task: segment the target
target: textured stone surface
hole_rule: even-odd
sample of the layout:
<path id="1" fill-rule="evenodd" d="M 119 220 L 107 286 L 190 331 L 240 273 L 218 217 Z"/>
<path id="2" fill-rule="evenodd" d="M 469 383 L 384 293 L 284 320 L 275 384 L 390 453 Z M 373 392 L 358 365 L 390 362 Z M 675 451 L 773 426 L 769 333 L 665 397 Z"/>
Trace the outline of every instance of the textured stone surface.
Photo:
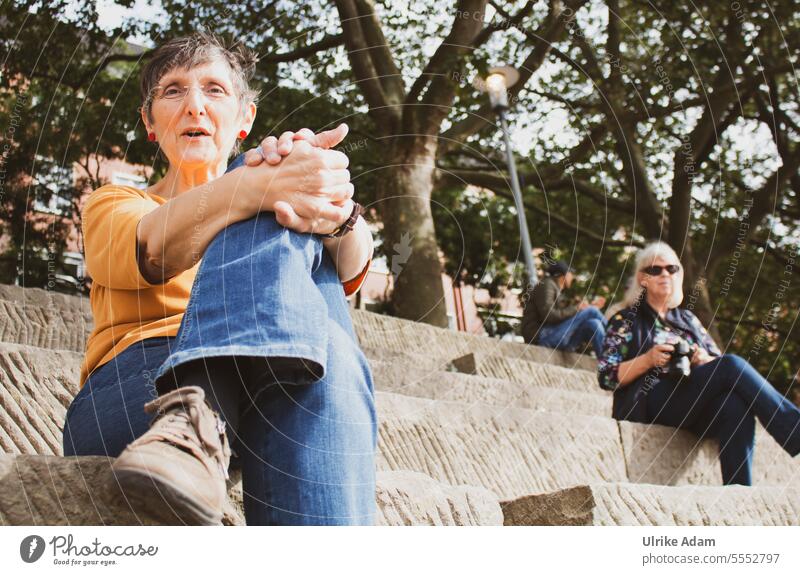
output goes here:
<path id="1" fill-rule="evenodd" d="M 93 322 L 88 298 L 67 295 L 34 288 L 23 288 L 7 285 L 0 285 L 0 341 L 20 343 L 40 347 L 81 351 L 85 350 L 85 341 L 91 331 Z"/>
<path id="2" fill-rule="evenodd" d="M 604 397 L 611 398 L 611 394 L 601 389 L 598 384 L 595 373 L 586 370 L 554 365 L 555 362 L 545 363 L 496 355 L 481 351 L 474 351 L 453 360 L 453 365 L 459 372 L 512 381 L 524 386 L 551 387 L 589 393 Z M 610 416 L 610 408 L 606 415 Z"/>
<path id="3" fill-rule="evenodd" d="M 503 516 L 497 496 L 489 490 L 479 487 L 463 485 L 459 486 L 444 485 L 423 474 L 409 471 L 379 472 L 377 478 L 376 500 L 379 514 L 377 524 L 393 526 L 404 525 L 503 525 Z"/>
<path id="4" fill-rule="evenodd" d="M 359 310 L 351 310 L 354 327 L 360 343 L 364 347 L 402 350 L 413 353 L 441 358 L 449 361 L 474 351 L 481 351 L 489 354 L 538 362 L 544 362 L 574 368 L 595 371 L 595 363 L 590 357 L 577 354 L 560 352 L 545 348 L 507 341 L 446 329 L 438 328 L 430 325 Z"/>
<path id="5" fill-rule="evenodd" d="M 127 504 L 111 473 L 109 461 L 106 457 L 54 457 L 21 455 L 17 456 L 0 456 L 0 523 L 8 525 L 159 525 L 153 514 L 144 509 L 133 509 Z"/>
<path id="6" fill-rule="evenodd" d="M 800 525 L 800 489 L 795 487 L 689 486 L 674 487 L 621 483 L 585 485 L 541 495 L 528 496 L 501 503 L 505 525 L 637 525 L 651 526 L 676 525 Z"/>
<path id="7" fill-rule="evenodd" d="M 722 480 L 719 465 L 717 440 L 699 440 L 692 432 L 658 425 L 650 425 L 628 422 L 619 422 L 621 437 L 630 482 L 672 485 L 692 484 L 720 485 Z M 781 485 L 796 484 L 800 478 L 800 459 L 790 457 L 761 426 L 757 423 L 756 443 L 753 467 L 753 485 Z"/>
<path id="8" fill-rule="evenodd" d="M 0 343 L 0 452 L 7 453 L 46 454 L 62 454 L 62 429 L 67 408 L 77 392 L 81 357 L 81 353 L 61 350 L 48 350 L 14 343 Z"/>
<path id="9" fill-rule="evenodd" d="M 402 366 L 412 366 L 417 369 L 420 369 L 432 372 L 438 372 L 457 371 L 452 366 L 450 360 L 416 353 L 405 352 L 401 350 L 378 348 L 366 347 L 362 346 L 362 350 L 370 363 L 377 362 L 389 363 Z"/>
<path id="10" fill-rule="evenodd" d="M 145 509 L 134 506 L 128 501 L 114 480 L 110 467 L 111 459 L 103 457 L 69 457 L 0 455 L 0 525 L 140 525 L 181 524 L 179 520 L 165 521 L 153 513 L 153 507 Z M 378 513 L 376 523 L 382 525 L 503 525 L 503 518 L 497 495 L 480 487 L 443 485 L 419 473 L 407 472 L 379 473 L 376 494 Z M 236 476 L 236 482 L 230 490 L 223 523 L 227 525 L 245 525 L 241 502 L 241 478 Z M 166 501 L 152 501 L 152 506 L 166 507 Z"/>
<path id="11" fill-rule="evenodd" d="M 621 445 L 616 422 L 609 418 L 556 414 L 532 410 L 431 400 L 380 392 L 376 396 L 380 424 L 378 470 L 397 470 L 408 469 L 424 473 L 439 481 L 455 485 L 466 484 L 486 487 L 506 499 L 532 493 L 541 493 L 575 485 L 605 481 L 626 481 Z"/>
<path id="12" fill-rule="evenodd" d="M 455 372 L 444 372 L 439 370 L 423 368 L 417 364 L 370 360 L 376 390 L 432 399 L 457 401 L 469 404 L 478 402 L 491 405 L 527 408 L 569 414 L 578 413 L 584 415 L 607 417 L 611 411 L 611 395 L 600 392 L 581 392 L 554 386 L 526 385 L 506 379 L 492 378 Z M 563 368 L 552 366 L 542 366 L 555 371 L 550 379 L 554 380 L 564 375 Z"/>

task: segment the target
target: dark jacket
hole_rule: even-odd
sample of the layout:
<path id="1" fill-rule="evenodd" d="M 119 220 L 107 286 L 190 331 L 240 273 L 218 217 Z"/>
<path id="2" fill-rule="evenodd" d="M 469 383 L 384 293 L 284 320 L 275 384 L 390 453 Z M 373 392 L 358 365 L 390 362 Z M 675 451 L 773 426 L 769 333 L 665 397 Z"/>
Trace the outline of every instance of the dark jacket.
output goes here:
<path id="1" fill-rule="evenodd" d="M 602 388 L 609 389 L 609 370 L 614 366 L 648 352 L 653 345 L 654 328 L 658 314 L 648 303 L 644 294 L 637 303 L 620 311 L 610 319 L 604 345 L 604 351 L 598 363 L 598 380 Z M 648 423 L 646 404 L 646 393 L 657 383 L 660 377 L 658 370 L 654 368 L 627 385 L 614 387 L 612 415 L 615 419 Z M 664 322 L 683 332 L 690 334 L 695 341 L 702 342 L 707 351 L 717 355 L 713 341 L 692 312 L 686 309 L 674 308 L 667 313 Z"/>
<path id="2" fill-rule="evenodd" d="M 561 290 L 553 277 L 546 277 L 537 283 L 527 301 L 523 302 L 523 316 L 521 326 L 521 333 L 526 342 L 533 343 L 538 332 L 543 325 L 556 324 L 568 319 L 577 314 L 579 308 L 575 305 L 564 305 L 561 299 Z"/>

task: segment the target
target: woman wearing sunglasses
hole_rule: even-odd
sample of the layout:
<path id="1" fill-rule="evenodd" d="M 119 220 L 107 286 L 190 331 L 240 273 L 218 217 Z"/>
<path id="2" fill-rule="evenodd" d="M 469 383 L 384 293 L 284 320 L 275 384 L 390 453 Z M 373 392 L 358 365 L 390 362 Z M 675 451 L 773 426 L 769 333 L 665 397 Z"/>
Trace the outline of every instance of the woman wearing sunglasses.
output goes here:
<path id="1" fill-rule="evenodd" d="M 598 379 L 601 387 L 614 392 L 613 417 L 617 419 L 666 425 L 690 430 L 702 437 L 713 437 L 718 440 L 723 483 L 750 485 L 756 417 L 784 449 L 793 456 L 800 454 L 800 410 L 787 400 L 742 357 L 722 353 L 698 319 L 690 310 L 678 308 L 683 298 L 683 271 L 676 253 L 666 243 L 658 242 L 646 246 L 637 254 L 635 272 L 624 299 L 624 308 L 610 319 L 598 367 Z M 689 351 L 690 369 L 688 376 L 673 368 L 679 347 Z"/>

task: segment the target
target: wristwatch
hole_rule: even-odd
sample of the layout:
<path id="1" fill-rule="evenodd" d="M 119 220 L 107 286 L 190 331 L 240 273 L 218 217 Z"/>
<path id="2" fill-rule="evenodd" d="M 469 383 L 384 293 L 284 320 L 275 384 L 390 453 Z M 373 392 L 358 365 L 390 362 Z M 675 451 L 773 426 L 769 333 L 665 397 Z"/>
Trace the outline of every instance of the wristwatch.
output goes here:
<path id="1" fill-rule="evenodd" d="M 344 236 L 352 230 L 356 223 L 358 218 L 364 211 L 363 205 L 353 201 L 354 204 L 352 212 L 346 221 L 340 226 L 332 232 L 327 234 L 320 234 L 321 237 L 328 238 L 338 238 Z"/>

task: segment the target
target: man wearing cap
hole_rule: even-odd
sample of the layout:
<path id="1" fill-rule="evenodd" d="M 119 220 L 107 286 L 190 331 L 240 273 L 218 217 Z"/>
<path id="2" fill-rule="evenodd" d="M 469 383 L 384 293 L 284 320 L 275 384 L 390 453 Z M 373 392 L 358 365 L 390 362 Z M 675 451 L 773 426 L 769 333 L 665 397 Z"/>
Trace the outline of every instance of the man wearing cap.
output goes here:
<path id="1" fill-rule="evenodd" d="M 601 356 L 607 321 L 599 309 L 605 304 L 605 298 L 598 297 L 590 303 L 584 301 L 576 305 L 564 305 L 561 296 L 562 290 L 571 286 L 574 278 L 574 269 L 562 261 L 556 261 L 547 268 L 548 275 L 538 282 L 524 306 L 521 330 L 526 342 L 556 349 L 572 351 L 581 350 L 587 343 L 591 343 L 597 357 Z"/>

